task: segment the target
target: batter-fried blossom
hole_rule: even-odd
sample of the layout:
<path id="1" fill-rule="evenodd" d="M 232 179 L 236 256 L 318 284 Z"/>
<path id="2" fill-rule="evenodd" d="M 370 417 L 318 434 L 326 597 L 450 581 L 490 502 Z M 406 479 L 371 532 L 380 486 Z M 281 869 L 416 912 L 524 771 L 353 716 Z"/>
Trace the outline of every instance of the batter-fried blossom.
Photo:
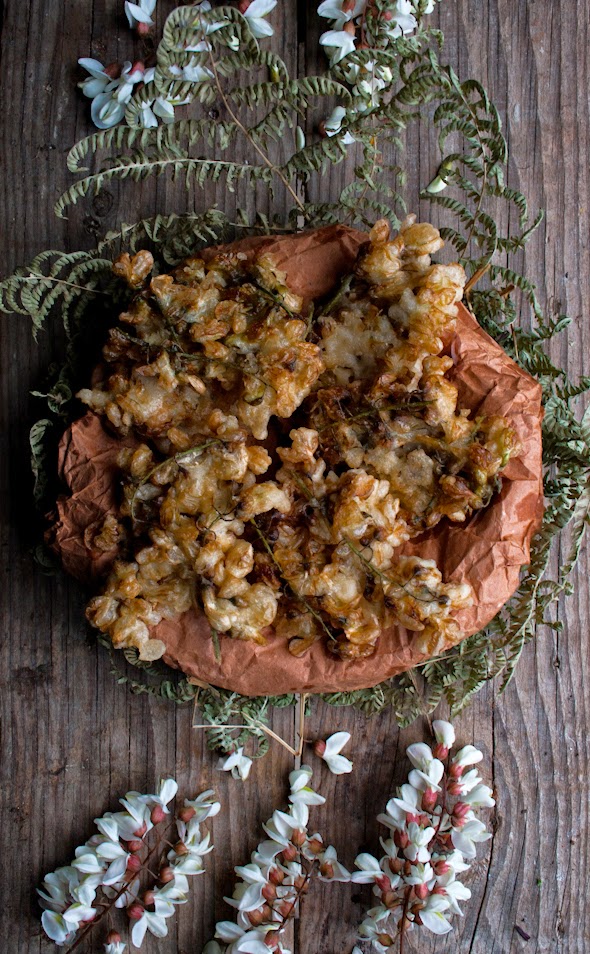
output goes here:
<path id="1" fill-rule="evenodd" d="M 118 518 L 111 517 L 90 543 L 95 548 L 119 551 L 102 593 L 90 601 L 87 618 L 119 647 L 136 646 L 142 659 L 159 658 L 165 645 L 152 634 L 158 623 L 198 606 L 216 633 L 261 643 L 272 626 L 298 656 L 319 639 L 343 659 L 372 655 L 382 630 L 398 624 L 413 632 L 420 652 L 434 654 L 461 636 L 454 615 L 472 601 L 467 583 L 445 580 L 434 561 L 401 554 L 401 545 L 445 520 L 460 523 L 489 502 L 500 483 L 499 474 L 517 448 L 514 432 L 501 417 L 475 417 L 459 405 L 457 388 L 447 376 L 453 360 L 443 354 L 443 336 L 452 333 L 465 279 L 461 266 L 433 264 L 430 257 L 444 245 L 437 230 L 409 216 L 392 240 L 385 220 L 375 224 L 353 270 L 330 302 L 318 302 L 311 313 L 266 255 L 253 260 L 240 251 L 222 251 L 212 259 L 190 258 L 169 274 L 154 275 L 151 254 L 122 255 L 114 269 L 133 291 L 130 305 L 110 333 L 93 387 L 79 392 L 81 400 L 104 418 L 106 426 L 126 439 L 120 455 L 122 497 Z"/>

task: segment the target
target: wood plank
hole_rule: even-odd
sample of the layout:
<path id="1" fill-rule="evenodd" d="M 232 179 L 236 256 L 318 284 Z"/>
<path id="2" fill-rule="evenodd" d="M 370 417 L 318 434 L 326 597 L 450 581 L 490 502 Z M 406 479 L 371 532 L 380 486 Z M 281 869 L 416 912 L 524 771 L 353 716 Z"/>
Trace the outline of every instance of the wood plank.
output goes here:
<path id="1" fill-rule="evenodd" d="M 28 394 L 59 347 L 59 338 L 46 333 L 36 347 L 23 320 L 2 318 L 0 326 L 3 347 L 1 460 L 3 561 L 6 568 L 1 607 L 3 760 L 0 766 L 0 785 L 9 821 L 0 832 L 6 868 L 0 930 L 8 954 L 36 954 L 52 949 L 41 935 L 33 889 L 46 871 L 67 860 L 76 844 L 90 835 L 94 816 L 116 806 L 116 797 L 130 787 L 149 788 L 160 774 L 174 773 L 188 791 L 215 785 L 226 809 L 213 823 L 216 849 L 167 940 L 146 942 L 146 952 L 193 954 L 210 936 L 216 919 L 231 915 L 221 896 L 231 890 L 233 864 L 244 862 L 259 838 L 258 826 L 285 797 L 290 758 L 279 746 L 255 768 L 246 787 L 218 774 L 201 734 L 191 729 L 192 710 L 129 694 L 111 681 L 106 654 L 87 639 L 83 618 L 84 593 L 66 578 L 45 579 L 29 560 L 31 534 L 26 426 L 35 412 Z M 408 940 L 408 951 L 477 954 L 581 954 L 589 949 L 590 927 L 583 889 L 588 861 L 588 673 L 589 562 L 586 548 L 578 569 L 576 595 L 560 604 L 561 634 L 544 629 L 524 653 L 515 678 L 504 697 L 487 688 L 458 722 L 459 739 L 483 746 L 498 794 L 494 841 L 482 853 L 470 885 L 474 895 L 456 932 L 442 941 L 416 934 Z M 526 262 L 545 302 L 576 319 L 553 353 L 574 372 L 589 373 L 588 334 L 582 318 L 589 295 L 588 204 L 588 0 L 556 5 L 549 0 L 488 0 L 443 0 L 435 15 L 447 36 L 447 57 L 461 72 L 483 80 L 504 115 L 511 148 L 510 182 L 548 210 L 547 219 L 528 245 Z M 81 55 L 124 59 L 131 40 L 117 0 L 81 5 L 62 0 L 5 0 L 2 27 L 2 81 L 7 107 L 0 133 L 4 175 L 0 184 L 2 267 L 4 274 L 44 247 L 89 247 L 93 233 L 159 210 L 186 209 L 184 188 L 166 181 L 108 187 L 109 201 L 81 204 L 65 223 L 53 218 L 52 203 L 70 181 L 64 162 L 66 149 L 89 128 L 86 108 L 73 86 L 75 59 Z M 390 713 L 372 719 L 315 702 L 305 733 L 311 739 L 342 727 L 351 731 L 355 773 L 344 780 L 320 773 L 329 804 L 314 816 L 349 865 L 358 849 L 379 847 L 374 817 L 408 770 L 402 752 L 425 729 L 419 723 L 399 734 Z M 296 930 L 294 952 L 350 951 L 367 892 L 327 886 L 308 899 Z M 311 3 L 298 49 L 295 5 L 283 4 L 274 12 L 274 46 L 295 70 L 297 60 L 322 64 L 315 47 L 321 26 Z M 435 168 L 434 136 L 425 124 L 408 137 L 410 207 Z M 262 191 L 233 198 L 220 186 L 190 200 L 191 208 L 215 201 L 231 210 L 235 200 L 270 207 Z M 282 710 L 273 716 L 273 729 L 286 738 L 294 737 L 294 713 Z M 343 165 L 323 178 L 316 194 L 324 196 L 344 181 L 350 167 Z M 168 0 L 158 5 L 160 22 L 175 3 Z M 516 924 L 532 937 L 528 943 L 513 930 Z M 555 556 L 553 570 L 565 559 L 563 547 Z"/>

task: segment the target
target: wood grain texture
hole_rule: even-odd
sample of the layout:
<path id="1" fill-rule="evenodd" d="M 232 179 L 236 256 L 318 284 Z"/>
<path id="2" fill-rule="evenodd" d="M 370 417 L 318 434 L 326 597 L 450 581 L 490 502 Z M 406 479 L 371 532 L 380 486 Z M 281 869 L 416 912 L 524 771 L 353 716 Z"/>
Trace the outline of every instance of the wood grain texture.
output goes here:
<path id="1" fill-rule="evenodd" d="M 41 954 L 54 948 L 41 934 L 34 889 L 45 873 L 68 860 L 75 846 L 91 834 L 93 817 L 116 805 L 116 798 L 129 788 L 150 789 L 161 774 L 174 774 L 185 791 L 215 784 L 225 810 L 214 822 L 215 851 L 166 940 L 145 943 L 146 954 L 199 954 L 217 919 L 231 915 L 221 896 L 231 890 L 231 866 L 244 862 L 259 838 L 258 825 L 285 796 L 289 754 L 276 745 L 244 786 L 216 773 L 202 736 L 191 729 L 192 710 L 127 693 L 109 674 L 107 657 L 85 634 L 82 590 L 66 578 L 45 579 L 33 565 L 26 430 L 36 412 L 28 395 L 60 347 L 60 337 L 46 332 L 35 346 L 24 319 L 1 317 L 2 352 L 0 465 L 2 497 L 1 679 L 2 749 L 0 785 L 3 801 L 0 949 L 8 954 Z M 584 954 L 590 950 L 590 922 L 587 904 L 590 706 L 588 702 L 590 562 L 585 547 L 576 575 L 576 593 L 557 608 L 563 632 L 542 631 L 525 651 L 514 680 L 501 698 L 488 686 L 458 722 L 459 739 L 482 745 L 498 797 L 493 841 L 485 845 L 470 880 L 473 897 L 452 935 L 440 940 L 415 932 L 406 950 L 442 954 Z M 553 352 L 574 373 L 590 373 L 587 303 L 590 291 L 589 208 L 588 0 L 485 0 L 442 0 L 435 17 L 447 36 L 446 57 L 461 73 L 482 79 L 503 114 L 511 151 L 509 183 L 548 211 L 545 221 L 527 247 L 526 266 L 550 311 L 570 313 L 574 321 Z M 0 210 L 1 271 L 5 274 L 43 248 L 88 248 L 94 234 L 146 214 L 188 207 L 183 188 L 167 181 L 110 186 L 106 201 L 82 202 L 65 222 L 53 218 L 53 201 L 70 182 L 64 159 L 68 147 L 89 129 L 87 107 L 74 88 L 76 57 L 91 54 L 106 61 L 128 57 L 133 43 L 118 0 L 6 0 L 0 5 L 2 90 Z M 419 723 L 400 734 L 390 713 L 371 720 L 315 702 L 305 731 L 310 739 L 342 727 L 351 731 L 355 771 L 349 779 L 320 775 L 329 803 L 316 814 L 317 823 L 350 865 L 357 850 L 378 848 L 375 816 L 407 771 L 403 748 L 424 731 Z M 349 952 L 367 892 L 329 885 L 307 899 L 292 942 L 296 954 Z M 321 27 L 311 5 L 284 2 L 273 14 L 275 47 L 292 69 L 322 65 L 315 46 Z M 425 122 L 407 136 L 408 205 L 415 208 L 418 185 L 431 177 L 436 165 L 433 133 Z M 220 186 L 188 198 L 188 206 L 250 204 L 266 211 L 270 205 L 263 191 L 229 197 Z M 323 177 L 316 193 L 326 198 L 350 172 L 344 164 Z M 294 738 L 294 712 L 282 710 L 273 715 L 273 729 L 286 738 Z M 159 0 L 160 24 L 174 3 Z M 565 559 L 557 549 L 554 566 Z"/>

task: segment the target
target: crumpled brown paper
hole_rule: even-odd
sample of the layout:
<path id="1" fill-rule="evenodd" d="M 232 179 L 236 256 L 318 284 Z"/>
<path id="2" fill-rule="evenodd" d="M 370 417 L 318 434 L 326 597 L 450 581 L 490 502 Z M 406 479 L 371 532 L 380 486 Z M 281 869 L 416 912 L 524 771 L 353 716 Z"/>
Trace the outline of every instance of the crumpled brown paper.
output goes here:
<path id="1" fill-rule="evenodd" d="M 489 622 L 517 588 L 521 566 L 529 561 L 529 544 L 540 523 L 543 514 L 541 420 L 541 385 L 517 366 L 481 328 L 467 309 L 461 306 L 455 333 L 446 344 L 455 363 L 449 374 L 459 388 L 459 403 L 476 413 L 507 416 L 517 433 L 522 447 L 521 454 L 510 462 L 504 474 L 502 491 L 487 509 L 475 514 L 465 526 L 444 523 L 405 546 L 403 551 L 436 560 L 446 580 L 468 581 L 474 590 L 474 604 L 457 615 L 464 637 L 477 631 Z M 175 621 L 162 621 L 151 634 L 166 643 L 165 661 L 196 679 L 248 695 L 354 690 L 374 685 L 425 660 L 413 647 L 413 634 L 399 626 L 384 630 L 373 657 L 346 662 L 330 654 L 321 640 L 302 657 L 291 656 L 285 643 L 271 633 L 265 646 L 221 637 L 221 660 L 217 662 L 206 617 L 191 610 Z M 84 580 L 94 580 L 105 573 L 116 554 L 92 552 L 83 540 L 88 526 L 98 528 L 107 513 L 116 509 L 117 474 L 116 457 L 122 442 L 106 433 L 99 418 L 90 412 L 67 430 L 60 445 L 59 470 L 72 495 L 58 500 L 58 518 L 49 536 L 67 571 Z M 307 301 L 327 295 L 341 276 L 350 271 L 365 234 L 337 225 L 293 236 L 248 238 L 232 246 L 251 255 L 267 252 L 286 274 L 289 287 Z M 214 249 L 202 253 L 206 259 L 216 253 Z"/>

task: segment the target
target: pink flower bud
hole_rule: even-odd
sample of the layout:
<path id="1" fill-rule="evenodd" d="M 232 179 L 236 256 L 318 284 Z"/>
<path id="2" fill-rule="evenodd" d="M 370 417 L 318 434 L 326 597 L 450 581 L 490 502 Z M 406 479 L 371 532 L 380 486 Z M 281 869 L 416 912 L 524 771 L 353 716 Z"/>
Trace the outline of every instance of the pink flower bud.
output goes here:
<path id="1" fill-rule="evenodd" d="M 382 13 L 382 17 L 386 22 L 390 22 L 393 18 L 393 14 L 392 11 L 383 11 Z"/>
<path id="2" fill-rule="evenodd" d="M 142 850 L 144 843 L 140 840 L 131 840 L 127 843 L 127 847 L 130 852 L 135 854 L 140 852 Z"/>
<path id="3" fill-rule="evenodd" d="M 262 908 L 256 910 L 248 912 L 247 916 L 252 926 L 257 927 L 264 922 L 265 918 Z"/>
<path id="4" fill-rule="evenodd" d="M 381 897 L 382 904 L 387 908 L 392 909 L 399 904 L 399 898 L 393 890 L 391 890 L 383 893 Z"/>
<path id="5" fill-rule="evenodd" d="M 136 28 L 137 35 L 141 37 L 148 35 L 151 32 L 152 26 L 144 22 L 138 22 Z"/>
<path id="6" fill-rule="evenodd" d="M 309 886 L 309 881 L 306 877 L 302 875 L 298 875 L 294 880 L 294 885 L 297 890 L 302 893 L 307 893 Z"/>
<path id="7" fill-rule="evenodd" d="M 184 856 L 188 854 L 189 850 L 185 844 L 180 839 L 174 846 L 174 852 L 178 855 Z"/>
<path id="8" fill-rule="evenodd" d="M 147 823 L 143 822 L 141 827 L 135 831 L 133 833 L 135 837 L 139 839 L 141 838 L 146 834 L 147 830 Z"/>
<path id="9" fill-rule="evenodd" d="M 342 4 L 342 13 L 348 13 L 353 11 L 355 6 L 355 0 L 345 0 Z"/>
<path id="10" fill-rule="evenodd" d="M 298 852 L 294 845 L 291 844 L 287 846 L 282 850 L 281 855 L 283 862 L 289 862 L 293 861 L 297 858 Z"/>
<path id="11" fill-rule="evenodd" d="M 415 886 L 415 891 L 416 897 L 420 899 L 420 900 L 424 900 L 427 896 L 429 892 L 426 884 L 420 884 Z"/>
<path id="12" fill-rule="evenodd" d="M 326 749 L 326 742 L 323 740 L 317 740 L 314 742 L 313 749 L 314 753 L 320 757 L 324 756 Z"/>
<path id="13" fill-rule="evenodd" d="M 144 892 L 143 897 L 143 902 L 146 907 L 154 905 L 155 901 L 155 894 L 153 890 L 149 889 Z"/>
<path id="14" fill-rule="evenodd" d="M 291 839 L 291 843 L 296 846 L 301 847 L 305 844 L 306 838 L 305 833 L 301 830 L 295 829 L 292 834 Z"/>
<path id="15" fill-rule="evenodd" d="M 327 879 L 333 878 L 334 874 L 334 870 L 333 865 L 328 862 L 323 862 L 320 866 L 320 874 L 324 877 L 329 878 Z"/>
<path id="16" fill-rule="evenodd" d="M 454 779 L 460 778 L 463 773 L 463 766 L 458 764 L 454 763 L 450 765 L 449 773 L 450 777 Z"/>
<path id="17" fill-rule="evenodd" d="M 435 863 L 433 867 L 436 875 L 439 876 L 443 875 L 447 873 L 451 870 L 451 866 L 445 861 L 441 859 Z"/>
<path id="18" fill-rule="evenodd" d="M 452 814 L 454 818 L 464 818 L 469 813 L 470 809 L 470 805 L 466 803 L 462 802 L 457 802 L 454 807 Z"/>
<path id="19" fill-rule="evenodd" d="M 127 861 L 126 868 L 128 872 L 136 873 L 140 871 L 142 867 L 142 861 L 137 855 L 133 854 L 128 857 Z"/>
<path id="20" fill-rule="evenodd" d="M 112 79 L 117 79 L 120 77 L 122 68 L 119 63 L 113 62 L 104 67 L 104 72 Z"/>
<path id="21" fill-rule="evenodd" d="M 448 794 L 452 796 L 459 796 L 463 794 L 463 785 L 457 781 L 453 781 L 448 785 L 447 790 Z"/>
<path id="22" fill-rule="evenodd" d="M 394 942 L 392 938 L 388 933 L 382 933 L 376 936 L 376 941 L 384 947 L 388 947 L 392 946 Z"/>
<path id="23" fill-rule="evenodd" d="M 159 875 L 159 879 L 160 883 L 165 884 L 170 883 L 175 878 L 174 872 L 171 866 L 165 864 L 160 870 Z"/>
<path id="24" fill-rule="evenodd" d="M 162 822 L 165 818 L 166 814 L 163 808 L 159 805 L 155 805 L 152 809 L 150 814 L 150 818 L 153 824 L 156 825 Z"/>
<path id="25" fill-rule="evenodd" d="M 417 814 L 408 812 L 406 815 L 406 824 L 408 825 L 412 823 L 420 824 L 420 816 Z"/>
<path id="26" fill-rule="evenodd" d="M 437 743 L 433 749 L 433 754 L 436 759 L 443 761 L 447 758 L 449 753 L 449 749 L 441 743 Z"/>
<path id="27" fill-rule="evenodd" d="M 436 804 L 438 796 L 437 792 L 432 789 L 427 789 L 424 793 L 422 797 L 421 803 L 421 807 L 426 811 L 432 811 Z"/>
<path id="28" fill-rule="evenodd" d="M 135 902 L 127 908 L 127 913 L 130 920 L 138 920 L 142 917 L 144 913 L 144 908 L 139 902 Z"/>
<path id="29" fill-rule="evenodd" d="M 115 930 L 111 930 L 108 934 L 106 938 L 106 944 L 114 944 L 121 943 L 121 937 L 119 933 Z"/>
<path id="30" fill-rule="evenodd" d="M 194 808 L 186 806 L 187 807 L 182 808 L 178 814 L 178 818 L 186 824 L 192 820 L 196 814 L 196 812 Z"/>
<path id="31" fill-rule="evenodd" d="M 393 837 L 394 843 L 398 849 L 404 850 L 408 846 L 409 842 L 409 838 L 408 833 L 404 831 L 396 830 Z"/>
<path id="32" fill-rule="evenodd" d="M 391 858 L 389 861 L 389 867 L 393 874 L 398 875 L 401 871 L 403 867 L 403 861 L 399 858 Z"/>
<path id="33" fill-rule="evenodd" d="M 268 883 L 262 888 L 261 894 L 263 898 L 267 901 L 274 901 L 277 896 L 277 891 L 275 885 Z"/>
<path id="34" fill-rule="evenodd" d="M 446 891 L 444 887 L 438 885 L 433 889 L 432 893 L 440 895 L 445 896 L 447 892 Z"/>
<path id="35" fill-rule="evenodd" d="M 324 846 L 321 840 L 315 838 L 310 840 L 309 839 L 307 846 L 311 853 L 315 855 L 319 854 L 323 850 Z"/>
<path id="36" fill-rule="evenodd" d="M 375 878 L 375 884 L 383 894 L 391 889 L 391 879 L 386 875 L 384 874 Z"/>
<path id="37" fill-rule="evenodd" d="M 283 901 L 280 905 L 278 910 L 282 917 L 286 919 L 292 916 L 292 915 L 297 904 L 293 901 Z"/>
<path id="38" fill-rule="evenodd" d="M 319 135 L 322 139 L 327 137 L 327 133 L 325 120 L 321 120 L 318 124 L 317 130 Z"/>
<path id="39" fill-rule="evenodd" d="M 253 0 L 240 0 L 240 3 L 238 5 L 238 9 L 240 13 L 245 14 L 249 7 L 252 1 Z"/>
<path id="40" fill-rule="evenodd" d="M 352 36 L 356 36 L 356 27 L 353 21 L 351 20 L 344 24 L 343 30 Z"/>
<path id="41" fill-rule="evenodd" d="M 280 885 L 284 882 L 285 874 L 279 869 L 275 867 L 270 869 L 268 876 L 270 882 L 274 885 Z"/>
<path id="42" fill-rule="evenodd" d="M 134 62 L 131 68 L 131 74 L 137 71 L 141 72 L 145 72 L 145 65 L 143 61 L 139 60 Z"/>

